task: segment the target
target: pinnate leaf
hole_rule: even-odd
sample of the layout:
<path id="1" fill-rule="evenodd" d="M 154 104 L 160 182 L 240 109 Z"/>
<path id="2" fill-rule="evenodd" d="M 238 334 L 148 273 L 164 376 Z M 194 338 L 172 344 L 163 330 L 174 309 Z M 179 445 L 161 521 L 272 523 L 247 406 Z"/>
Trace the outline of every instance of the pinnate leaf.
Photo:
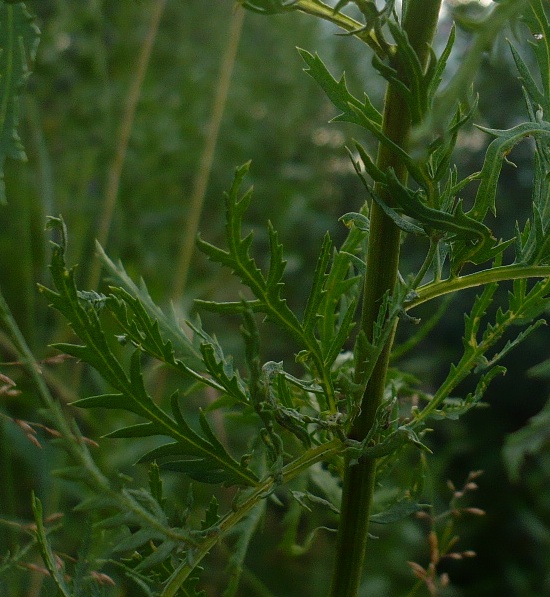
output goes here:
<path id="1" fill-rule="evenodd" d="M 83 344 L 62 344 L 57 347 L 93 366 L 117 392 L 84 398 L 76 402 L 76 406 L 124 409 L 146 419 L 146 423 L 126 427 L 113 432 L 113 437 L 140 437 L 159 435 L 173 438 L 181 456 L 194 459 L 204 467 L 203 481 L 209 482 L 211 476 L 208 471 L 215 469 L 217 473 L 216 481 L 228 484 L 256 485 L 257 479 L 252 472 L 233 458 L 215 437 L 204 420 L 201 424 L 208 437 L 201 436 L 189 426 L 179 407 L 177 393 L 171 396 L 172 416 L 160 408 L 145 389 L 141 367 L 142 352 L 138 347 L 132 354 L 128 372 L 122 365 L 108 343 L 96 310 L 85 303 L 76 288 L 73 271 L 66 268 L 64 255 L 66 242 L 66 232 L 62 219 L 52 218 L 49 225 L 61 235 L 61 243 L 54 243 L 50 269 L 57 291 L 41 288 L 54 307 L 64 315 Z M 156 334 L 160 350 L 170 354 L 166 344 L 159 335 L 157 327 L 149 325 L 150 334 Z M 201 478 L 200 471 L 193 473 L 194 478 Z"/>
<path id="2" fill-rule="evenodd" d="M 336 121 L 343 121 L 357 124 L 363 126 L 365 118 L 371 122 L 374 127 L 380 128 L 382 123 L 382 116 L 379 111 L 375 108 L 366 94 L 363 103 L 355 97 L 348 91 L 344 74 L 339 81 L 334 79 L 323 62 L 318 55 L 313 55 L 305 50 L 299 49 L 300 54 L 308 67 L 305 71 L 319 84 L 336 108 L 342 112 L 333 119 Z M 358 113 L 362 114 L 362 118 L 358 117 Z"/>

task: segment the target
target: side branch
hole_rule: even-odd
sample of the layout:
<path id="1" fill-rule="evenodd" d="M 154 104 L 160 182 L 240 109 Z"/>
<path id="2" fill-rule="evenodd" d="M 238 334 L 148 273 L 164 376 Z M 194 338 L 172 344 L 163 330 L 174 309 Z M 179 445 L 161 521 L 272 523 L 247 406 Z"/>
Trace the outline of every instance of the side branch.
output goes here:
<path id="1" fill-rule="evenodd" d="M 404 306 L 407 311 L 436 298 L 465 289 L 483 286 L 495 282 L 510 281 L 520 279 L 543 278 L 550 277 L 550 265 L 544 266 L 518 265 L 510 265 L 508 266 L 502 266 L 484 270 L 463 276 L 452 277 L 441 281 L 429 283 L 419 288 L 416 292 L 417 296 Z"/>

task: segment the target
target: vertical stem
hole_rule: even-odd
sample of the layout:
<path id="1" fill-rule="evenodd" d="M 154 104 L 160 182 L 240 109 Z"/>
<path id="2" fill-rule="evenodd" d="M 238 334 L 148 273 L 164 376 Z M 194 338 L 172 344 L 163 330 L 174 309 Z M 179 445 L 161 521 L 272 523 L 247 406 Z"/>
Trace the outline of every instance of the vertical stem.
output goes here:
<path id="1" fill-rule="evenodd" d="M 331 590 L 332 597 L 356 597 L 360 585 L 365 560 L 370 516 L 376 473 L 376 459 L 363 457 L 356 465 L 347 464 L 344 481 L 335 567 Z M 382 298 L 388 292 L 393 293 L 397 280 L 399 256 L 400 231 L 374 202 L 371 209 L 371 218 L 361 322 L 361 328 L 370 341 Z M 428 49 L 432 41 L 438 21 L 441 0 L 409 0 L 403 22 L 403 27 L 421 62 L 425 66 L 429 54 Z M 360 413 L 349 434 L 353 439 L 362 440 L 374 424 L 376 412 L 383 399 L 389 359 L 393 338 L 382 351 L 363 396 Z M 390 85 L 385 96 L 383 129 L 385 134 L 401 147 L 406 146 L 411 127 L 406 104 L 394 87 Z M 383 172 L 392 167 L 400 180 L 405 181 L 407 174 L 405 167 L 387 147 L 380 145 L 376 164 Z M 393 201 L 383 188 L 375 188 L 389 205 Z M 400 64 L 392 64 L 401 73 Z"/>

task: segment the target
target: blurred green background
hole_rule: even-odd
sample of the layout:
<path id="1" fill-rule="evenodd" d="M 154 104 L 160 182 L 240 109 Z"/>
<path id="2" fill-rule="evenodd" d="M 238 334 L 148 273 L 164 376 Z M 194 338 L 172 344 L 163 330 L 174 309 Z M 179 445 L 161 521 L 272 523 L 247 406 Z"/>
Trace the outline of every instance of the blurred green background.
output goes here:
<path id="1" fill-rule="evenodd" d="M 328 122 L 336 113 L 306 73 L 296 47 L 318 52 L 337 76 L 345 69 L 349 88 L 359 95 L 366 80 L 371 98 L 381 99 L 384 90 L 359 42 L 339 35 L 330 27 L 298 14 L 263 17 L 248 12 L 241 23 L 231 0 L 106 1 L 98 0 L 30 0 L 27 4 L 42 32 L 35 68 L 22 103 L 21 135 L 28 155 L 28 163 L 8 162 L 6 169 L 8 205 L 0 207 L 0 285 L 37 359 L 53 356 L 48 344 L 68 338 L 68 330 L 37 293 L 36 282 L 47 283 L 48 241 L 44 228 L 46 215 L 63 215 L 69 230 L 69 262 L 77 263 L 80 288 L 96 288 L 98 277 L 93 241 L 99 237 L 112 259 L 120 259 L 134 279 L 144 278 L 154 299 L 167 308 L 171 299 L 182 316 L 191 315 L 193 298 L 237 298 L 240 284 L 195 252 L 187 270 L 185 242 L 194 218 L 206 240 L 223 244 L 222 192 L 229 187 L 235 166 L 253 159 L 250 180 L 256 195 L 247 217 L 260 261 L 267 250 L 266 221 L 272 220 L 285 246 L 289 301 L 298 309 L 304 302 L 313 265 L 326 229 L 338 241 L 346 232 L 337 217 L 359 208 L 365 198 L 344 147 L 362 131 Z M 470 470 L 485 470 L 471 504 L 488 511 L 485 517 L 459 520 L 460 549 L 475 549 L 477 558 L 443 565 L 454 585 L 447 595 L 550 597 L 550 454 L 543 449 L 527 461 L 518 480 L 509 480 L 502 451 L 507 435 L 523 427 L 543 406 L 549 394 L 546 380 L 528 375 L 528 370 L 550 356 L 549 331 L 540 328 L 507 362 L 508 375 L 494 382 L 487 397 L 488 407 L 469 414 L 464 420 L 439 423 L 429 441 L 437 455 L 428 459 L 436 503 L 448 502 L 447 478 L 460 486 Z M 1 371 L 18 381 L 22 394 L 2 397 L 0 425 L 0 519 L 30 521 L 30 492 L 33 488 L 44 502 L 47 513 L 67 511 L 64 527 L 55 537 L 56 549 L 75 555 L 81 538 L 83 515 L 70 512 L 83 491 L 50 476 L 66 457 L 41 436 L 42 450 L 32 444 L 10 418 L 40 422 L 37 399 L 16 366 L 6 365 Z M 293 559 L 278 548 L 284 531 L 279 521 L 288 513 L 284 507 L 270 505 L 262 533 L 254 540 L 241 595 L 322 596 L 327 588 L 334 537 L 321 532 L 308 554 Z M 425 527 L 412 519 L 382 529 L 370 549 L 368 595 L 405 596 L 415 582 L 406 561 L 429 562 Z M 475 122 L 496 128 L 511 127 L 525 117 L 521 92 L 503 35 L 487 55 L 477 86 L 481 98 Z M 450 360 L 459 357 L 463 318 L 473 295 L 457 297 L 438 327 L 402 364 L 432 389 L 446 373 Z M 520 168 L 504 167 L 498 206 L 510 227 L 527 216 L 533 156 L 525 143 L 511 156 Z M 99 391 L 103 383 L 73 362 L 44 365 L 49 384 L 62 402 Z M 21 569 L 0 577 L 0 596 L 53 595 L 44 577 Z M 106 471 L 144 475 L 133 467 L 133 447 L 105 439 L 96 456 Z M 457 161 L 462 172 L 479 169 L 487 139 L 473 128 L 460 141 Z M 204 315 L 207 329 L 215 331 L 228 348 L 239 354 L 238 322 Z M 72 411 L 86 435 L 95 439 L 117 426 L 113 418 Z M 212 597 L 223 593 L 223 548 L 205 562 L 210 569 L 203 586 Z M 271 332 L 265 342 L 266 360 L 283 360 L 291 368 L 293 353 L 287 339 Z M 0 557 L 16 548 L 21 536 L 0 525 Z M 154 42 L 142 84 L 135 85 L 147 40 Z M 7 336 L 0 330 L 0 361 L 9 362 L 15 358 Z M 404 244 L 404 270 L 419 260 L 412 244 Z M 119 588 L 106 590 L 107 595 L 138 595 L 118 577 Z M 468 33 L 460 31 L 455 59 L 467 50 Z M 183 492 L 185 482 L 172 478 L 169 488 Z M 155 12 L 162 9 L 158 32 L 151 28 Z M 524 29 L 506 33 L 524 40 Z M 224 74 L 230 86 L 224 98 Z M 40 563 L 34 552 L 27 561 Z"/>

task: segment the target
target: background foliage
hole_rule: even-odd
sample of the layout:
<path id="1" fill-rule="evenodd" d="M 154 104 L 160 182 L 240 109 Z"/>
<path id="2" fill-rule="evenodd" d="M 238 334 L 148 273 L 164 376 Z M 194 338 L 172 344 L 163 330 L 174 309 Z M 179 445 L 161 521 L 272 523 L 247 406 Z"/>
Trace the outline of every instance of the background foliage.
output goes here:
<path id="1" fill-rule="evenodd" d="M 8 204 L 0 207 L 0 280 L 5 297 L 35 356 L 46 360 L 55 353 L 47 345 L 67 340 L 67 329 L 37 293 L 36 282 L 48 283 L 46 264 L 50 257 L 44 216 L 63 214 L 70 233 L 68 262 L 79 262 L 78 277 L 86 288 L 94 278 L 94 240 L 104 217 L 111 221 L 106 249 L 111 257 L 122 259 L 129 274 L 143 276 L 154 299 L 166 306 L 172 296 L 179 313 L 188 314 L 193 299 L 234 298 L 237 284 L 202 256 L 194 255 L 183 294 L 175 291 L 183 233 L 191 212 L 190 199 L 205 172 L 201 156 L 208 138 L 221 61 L 231 30 L 231 0 L 166 2 L 137 105 L 111 219 L 105 203 L 141 49 L 146 41 L 156 3 L 61 0 L 28 1 L 42 34 L 33 75 L 28 82 L 21 117 L 20 133 L 29 159 L 27 163 L 7 159 L 5 176 Z M 321 92 L 305 74 L 296 46 L 321 53 L 335 73 L 345 70 L 349 88 L 359 94 L 358 83 L 372 67 L 353 42 L 335 37 L 332 30 L 304 17 L 246 15 L 238 43 L 238 52 L 208 180 L 201 222 L 204 239 L 217 243 L 223 234 L 222 190 L 228 188 L 234 167 L 253 157 L 251 176 L 256 198 L 247 214 L 247 224 L 256 230 L 256 242 L 267 255 L 266 219 L 272 219 L 286 246 L 288 294 L 301 305 L 323 234 L 329 229 L 336 239 L 345 237 L 338 216 L 361 207 L 363 193 L 343 146 L 351 131 L 342 124 L 325 124 L 334 114 Z M 485 470 L 472 503 L 488 512 L 486 517 L 459 521 L 460 546 L 475 549 L 478 558 L 448 565 L 454 588 L 449 595 L 550 595 L 550 499 L 546 490 L 550 465 L 548 449 L 528 459 L 515 479 L 508 475 L 503 447 L 544 405 L 548 392 L 546 381 L 524 373 L 548 356 L 548 330 L 540 329 L 506 363 L 509 375 L 494 382 L 487 397 L 489 408 L 472 412 L 464 420 L 440 424 L 430 442 L 439 447 L 437 459 L 429 459 L 435 499 L 444 506 L 451 499 L 441 479 L 451 478 L 458 487 L 473 468 Z M 43 422 L 32 387 L 17 365 L 6 365 L 1 371 L 17 382 L 21 394 L 2 393 L 0 428 L 0 518 L 24 524 L 32 520 L 31 489 L 40 497 L 46 515 L 66 511 L 62 527 L 52 535 L 56 549 L 73 556 L 84 552 L 81 533 L 87 517 L 70 509 L 84 496 L 78 484 L 53 478 L 50 472 L 63 466 L 65 457 L 40 427 L 31 432 L 16 421 Z M 279 519 L 295 515 L 290 504 L 269 504 L 262 535 L 255 539 L 245 575 L 247 595 L 319 595 L 326 585 L 334 537 L 318 532 L 312 549 L 298 558 L 291 557 Z M 475 122 L 494 128 L 511 128 L 524 113 L 521 91 L 503 34 L 486 55 L 478 86 L 481 99 Z M 376 594 L 404 595 L 412 583 L 408 560 L 427 560 L 426 530 L 419 521 L 408 520 L 379 534 L 381 561 L 370 562 L 371 588 Z M 467 296 L 454 302 L 434 334 L 411 354 L 406 365 L 430 387 L 442 379 L 448 359 L 458 352 L 463 323 L 459 301 L 472 299 Z M 74 362 L 45 362 L 45 379 L 62 402 L 104 391 L 104 382 Z M 24 566 L 0 577 L 0 593 L 7 596 L 48 594 L 49 580 L 28 568 L 41 563 L 36 550 L 30 548 L 21 561 Z M 139 455 L 116 439 L 106 439 L 93 451 L 103 469 L 138 479 L 147 472 L 131 465 Z M 501 204 L 509 207 L 511 225 L 528 207 L 526 181 L 508 166 L 500 179 Z M 115 414 L 73 410 L 84 435 L 94 439 L 126 423 Z M 478 164 L 485 141 L 472 129 L 461 139 L 459 164 Z M 6 523 L 0 526 L 1 557 L 17 552 L 22 530 Z M 239 323 L 204 315 L 237 356 L 242 349 L 232 339 Z M 269 350 L 273 360 L 291 360 L 285 339 L 272 333 Z M 135 588 L 109 569 L 119 588 L 102 587 L 107 595 L 130 595 Z M 520 172 L 530 169 L 531 153 L 525 143 L 512 154 Z M 218 595 L 227 580 L 222 570 L 207 577 L 207 594 Z M 1 362 L 9 363 L 16 358 L 5 333 L 0 333 Z M 159 397 L 171 383 L 170 376 L 152 370 L 145 373 L 156 381 Z M 326 515 L 317 513 L 301 532 L 305 541 L 312 528 L 326 523 Z M 179 477 L 167 478 L 172 490 L 186 496 L 189 485 Z M 467 27 L 459 31 L 457 61 L 468 46 Z M 223 546 L 211 556 L 211 563 L 227 555 Z M 195 501 L 200 505 L 201 487 L 195 485 Z M 104 545 L 107 553 L 111 539 L 106 531 Z"/>

